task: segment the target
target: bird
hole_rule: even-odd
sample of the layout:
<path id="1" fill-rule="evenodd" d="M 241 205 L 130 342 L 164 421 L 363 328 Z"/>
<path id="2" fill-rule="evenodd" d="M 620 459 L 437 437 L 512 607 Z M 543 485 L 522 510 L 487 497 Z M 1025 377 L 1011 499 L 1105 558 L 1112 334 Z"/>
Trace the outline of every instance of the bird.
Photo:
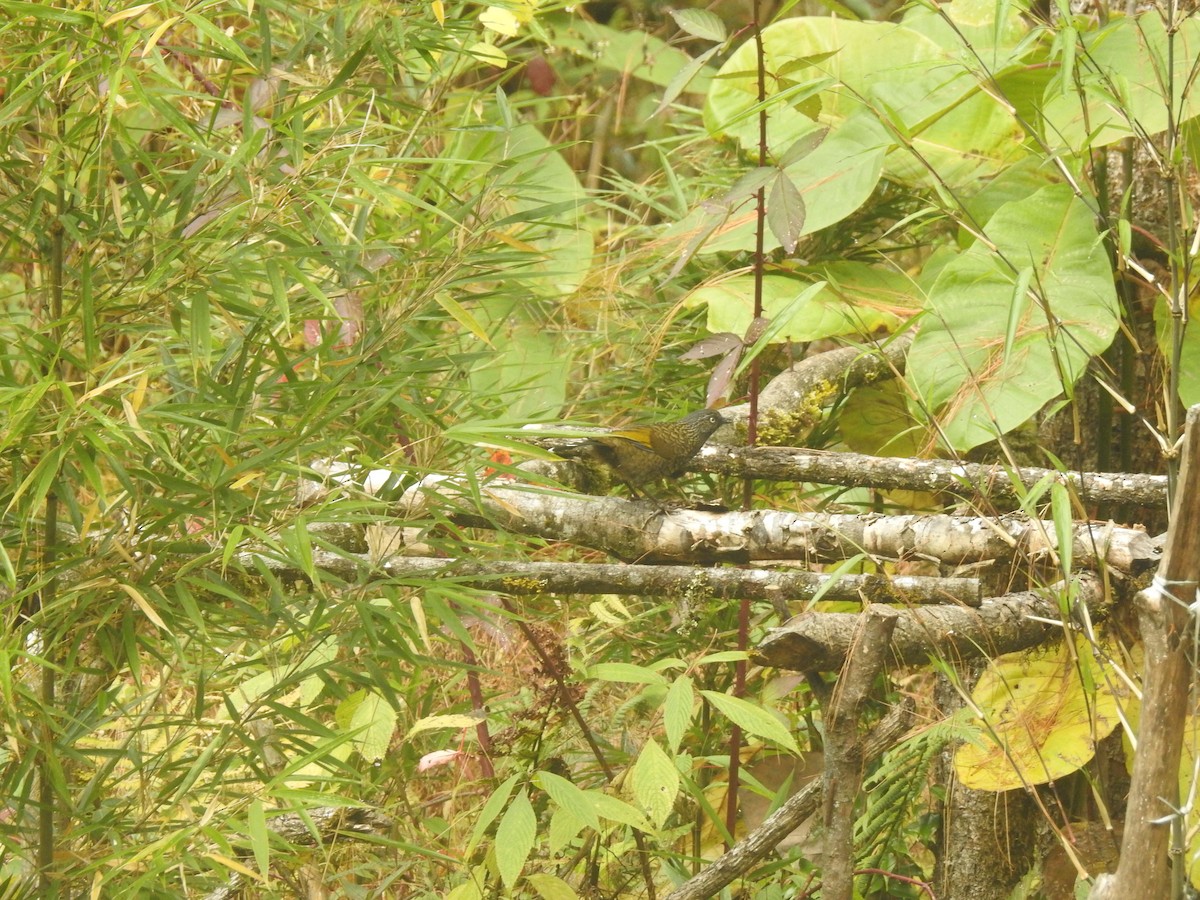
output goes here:
<path id="1" fill-rule="evenodd" d="M 718 428 L 728 421 L 713 409 L 701 409 L 675 421 L 617 430 L 587 438 L 583 455 L 597 459 L 613 470 L 635 495 L 641 485 L 680 474 Z"/>

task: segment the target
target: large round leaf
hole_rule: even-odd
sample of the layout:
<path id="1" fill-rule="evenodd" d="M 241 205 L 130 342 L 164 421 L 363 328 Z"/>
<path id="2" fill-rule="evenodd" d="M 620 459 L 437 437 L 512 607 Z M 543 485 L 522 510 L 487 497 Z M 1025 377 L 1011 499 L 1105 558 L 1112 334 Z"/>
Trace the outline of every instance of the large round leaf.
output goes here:
<path id="1" fill-rule="evenodd" d="M 915 4 L 908 9 L 901 21 L 904 27 L 928 37 L 940 46 L 966 60 L 974 62 L 977 56 L 993 73 L 1015 60 L 1021 51 L 1020 44 L 1029 29 L 1017 4 L 999 4 L 994 0 L 950 0 L 936 6 Z"/>
<path id="2" fill-rule="evenodd" d="M 488 127 L 461 132 L 452 151 L 446 152 L 444 180 L 477 190 L 481 198 L 476 228 L 490 231 L 504 249 L 496 251 L 491 260 L 498 278 L 519 279 L 536 296 L 559 299 L 576 291 L 593 264 L 594 240 L 586 219 L 587 195 L 570 166 L 534 125 L 518 124 L 510 128 Z M 487 281 L 473 287 L 486 289 Z"/>
<path id="3" fill-rule="evenodd" d="M 802 291 L 818 281 L 827 282 L 822 290 L 791 313 L 789 322 L 780 324 L 777 341 L 810 341 L 834 336 L 869 334 L 879 329 L 893 330 L 917 311 L 923 299 L 910 278 L 898 270 L 851 261 L 844 261 L 825 265 L 809 267 L 790 274 L 768 274 L 763 281 L 763 315 L 774 321 Z M 712 332 L 746 333 L 754 317 L 754 277 L 750 274 L 738 274 L 702 286 L 691 294 L 687 302 L 690 306 L 706 305 L 708 309 L 708 329 Z"/>
<path id="4" fill-rule="evenodd" d="M 815 119 L 834 128 L 864 109 L 886 120 L 911 148 L 899 147 L 887 158 L 887 172 L 893 179 L 918 184 L 929 184 L 928 162 L 943 183 L 958 185 L 998 170 L 1024 153 L 1019 128 L 1005 106 L 994 99 L 956 55 L 918 32 L 890 23 L 861 23 L 825 17 L 802 17 L 780 21 L 764 30 L 763 39 L 768 77 L 768 138 L 771 151 L 778 156 L 811 129 Z M 731 136 L 752 152 L 758 145 L 758 117 L 750 112 L 757 101 L 756 46 L 751 40 L 732 54 L 710 89 L 704 120 L 714 134 Z"/>
<path id="5" fill-rule="evenodd" d="M 937 420 L 950 447 L 964 451 L 1019 426 L 1078 379 L 1091 357 L 1107 348 L 1117 331 L 1119 313 L 1110 265 L 1090 211 L 1064 184 L 1046 187 L 1027 199 L 1007 203 L 994 214 L 985 229 L 994 249 L 979 241 L 944 267 L 931 288 L 927 312 L 910 352 L 908 374 L 921 399 L 921 410 Z"/>
<path id="6" fill-rule="evenodd" d="M 845 218 L 860 208 L 871 195 L 881 175 L 884 156 L 891 143 L 882 127 L 868 115 L 857 116 L 829 135 L 808 155 L 782 170 L 796 189 L 804 209 L 803 223 L 794 231 L 796 237 L 815 232 Z M 751 193 L 747 192 L 741 199 L 699 206 L 667 231 L 666 238 L 683 248 L 707 233 L 711 235 L 699 249 L 700 253 L 752 251 L 755 246 L 756 212 Z M 769 251 L 780 246 L 780 239 L 768 229 L 764 248 Z M 809 121 L 809 131 L 816 127 Z"/>
<path id="7" fill-rule="evenodd" d="M 1077 770 L 1093 757 L 1097 743 L 1118 725 L 1117 699 L 1111 686 L 1119 681 L 1101 676 L 1101 663 L 1086 640 L 1079 637 L 1071 647 L 1064 641 L 1052 647 L 1002 656 L 993 661 L 972 692 L 973 705 L 982 712 L 986 732 L 979 742 L 963 744 L 954 755 L 955 773 L 964 786 L 979 790 L 1000 791 L 1053 781 Z"/>
<path id="8" fill-rule="evenodd" d="M 943 51 L 931 40 L 890 23 L 864 23 L 826 17 L 801 17 L 779 21 L 762 31 L 769 96 L 804 85 L 820 88 L 819 117 L 827 123 L 838 124 L 863 106 L 853 93 L 864 95 L 886 67 L 894 78 L 926 61 L 943 59 Z M 711 87 L 704 111 L 705 123 L 712 133 L 736 138 L 748 151 L 758 146 L 758 117 L 746 113 L 757 99 L 756 44 L 750 39 L 730 55 Z M 812 103 L 796 102 L 796 93 L 768 103 L 768 137 L 772 152 L 778 155 L 812 128 L 813 116 L 799 110 L 817 112 Z"/>

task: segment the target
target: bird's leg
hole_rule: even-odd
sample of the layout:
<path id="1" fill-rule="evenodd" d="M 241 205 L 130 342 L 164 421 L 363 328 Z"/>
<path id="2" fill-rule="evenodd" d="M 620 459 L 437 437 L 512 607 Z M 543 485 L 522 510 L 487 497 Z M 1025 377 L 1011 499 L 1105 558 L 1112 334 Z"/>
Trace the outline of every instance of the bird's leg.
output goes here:
<path id="1" fill-rule="evenodd" d="M 642 501 L 654 504 L 659 514 L 665 515 L 680 507 L 678 504 L 668 504 L 647 493 L 639 492 L 629 481 L 624 481 L 631 494 L 630 499 L 636 501 Z"/>

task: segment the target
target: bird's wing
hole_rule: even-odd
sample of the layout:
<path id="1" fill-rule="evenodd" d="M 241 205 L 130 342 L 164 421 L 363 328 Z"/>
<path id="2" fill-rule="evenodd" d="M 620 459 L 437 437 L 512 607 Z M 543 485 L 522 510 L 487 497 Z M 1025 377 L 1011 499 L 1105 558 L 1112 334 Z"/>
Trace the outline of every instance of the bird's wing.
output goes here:
<path id="1" fill-rule="evenodd" d="M 629 442 L 647 450 L 653 449 L 653 437 L 651 427 L 635 427 L 613 431 L 607 434 L 598 436 L 596 439 L 602 442 L 614 439 Z"/>

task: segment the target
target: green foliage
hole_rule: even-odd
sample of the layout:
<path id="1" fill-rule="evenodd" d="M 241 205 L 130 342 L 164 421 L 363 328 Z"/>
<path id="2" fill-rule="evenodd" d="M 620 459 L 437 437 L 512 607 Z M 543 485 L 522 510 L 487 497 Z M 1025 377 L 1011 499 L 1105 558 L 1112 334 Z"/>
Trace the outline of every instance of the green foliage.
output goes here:
<path id="1" fill-rule="evenodd" d="M 1080 378 L 1092 356 L 1107 348 L 1118 328 L 1118 307 L 1111 269 L 1089 210 L 1065 185 L 1052 185 L 1027 198 L 1002 205 L 987 223 L 988 247 L 978 241 L 943 266 L 928 291 L 928 313 L 913 344 L 912 357 L 922 364 L 913 369 L 910 380 L 920 395 L 924 409 L 937 410 L 944 440 L 963 450 L 993 439 L 1020 425 Z"/>
<path id="2" fill-rule="evenodd" d="M 1195 20 L 1185 19 L 1171 36 L 1156 11 L 1098 26 L 1065 19 L 1055 28 L 1034 25 L 1012 4 L 957 2 L 908 8 L 899 23 L 801 17 L 781 20 L 764 30 L 766 100 L 758 105 L 754 41 L 747 41 L 731 54 L 708 92 L 704 113 L 709 132 L 757 155 L 759 109 L 767 111 L 767 157 L 733 184 L 711 212 L 699 207 L 671 231 L 691 257 L 752 251 L 754 244 L 753 192 L 774 172 L 797 186 L 798 199 L 767 191 L 768 252 L 790 242 L 781 221 L 802 221 L 793 234 L 814 236 L 810 246 L 780 257 L 768 283 L 783 285 L 853 253 L 905 310 L 926 310 L 908 361 L 917 392 L 910 413 L 936 430 L 945 451 L 966 450 L 1010 432 L 1064 392 L 1069 398 L 1090 361 L 1112 343 L 1120 320 L 1113 271 L 1128 262 L 1128 208 L 1105 220 L 1108 185 L 1093 179 L 1091 149 L 1134 134 L 1176 179 L 1188 170 L 1186 158 L 1162 159 L 1157 134 L 1195 118 L 1189 91 Z M 807 340 L 840 335 L 867 335 L 882 322 L 854 295 L 824 297 L 776 339 Z M 711 328 L 739 332 L 752 292 L 749 279 L 719 277 L 696 286 L 687 302 L 708 307 Z M 886 218 L 879 200 L 885 183 L 905 189 L 907 214 Z M 1195 392 L 1178 350 L 1168 361 L 1181 376 L 1185 401 Z M 822 247 L 815 235 L 842 222 L 842 241 Z M 1185 249 L 1179 241 L 1167 248 L 1180 276 L 1186 272 Z M 767 293 L 771 310 L 779 307 L 775 289 Z M 786 216 L 773 217 L 775 203 L 787 207 Z"/>
<path id="3" fill-rule="evenodd" d="M 486 447 L 524 420 L 660 421 L 702 405 L 701 368 L 677 356 L 707 331 L 752 333 L 754 196 L 767 195 L 766 344 L 921 327 L 908 363 L 912 393 L 850 397 L 845 439 L 912 447 L 914 422 L 957 451 L 1010 432 L 1076 384 L 1120 327 L 1112 274 L 1132 254 L 1128 210 L 1098 222 L 1110 204 L 1090 165 L 1093 148 L 1195 124 L 1190 85 L 1196 22 L 1166 30 L 1155 16 L 1036 24 L 1015 5 L 971 0 L 909 8 L 897 24 L 789 17 L 765 30 L 768 99 L 758 105 L 755 42 L 721 10 L 677 9 L 665 30 L 590 22 L 562 3 L 258 3 L 2 5 L 0 137 L 0 611 L 0 722 L 0 885 L 37 883 L 42 895 L 185 895 L 249 878 L 261 896 L 285 896 L 290 875 L 316 856 L 330 893 L 382 895 L 399 882 L 414 896 L 615 892 L 678 872 L 723 839 L 729 722 L 755 742 L 800 751 L 806 696 L 777 699 L 760 679 L 736 696 L 733 611 L 690 588 L 659 602 L 535 598 L 519 609 L 446 578 L 400 578 L 365 569 L 332 530 L 391 522 L 395 493 L 432 474 L 466 473 L 466 500 L 483 489 Z M 567 554 L 560 548 L 458 524 L 433 498 L 403 537 L 449 558 Z M 396 826 L 370 843 L 323 845 L 272 830 L 282 815 L 345 805 L 383 809 Z M 381 491 L 298 492 L 337 469 L 392 472 Z M 864 844 L 895 853 L 923 756 L 882 830 L 864 827 Z M 1159 319 L 1177 373 L 1195 351 L 1165 297 Z M 559 88 L 532 84 L 533 57 L 551 67 Z M 758 159 L 758 111 L 769 111 L 768 158 Z M 432 751 L 448 753 L 456 766 L 417 771 Z M 484 768 L 478 725 L 496 741 Z M 1185 142 L 1165 162 L 1182 167 Z"/>
<path id="4" fill-rule="evenodd" d="M 296 487 L 321 458 L 336 457 L 364 470 L 386 464 L 402 482 L 469 463 L 472 453 L 440 438 L 449 409 L 463 417 L 558 409 L 573 362 L 560 334 L 543 330 L 562 297 L 575 291 L 591 267 L 592 230 L 582 226 L 581 187 L 559 153 L 495 91 L 480 110 L 459 79 L 480 69 L 466 42 L 481 26 L 462 16 L 438 24 L 427 5 L 385 9 L 366 2 L 308 8 L 262 1 L 249 6 L 133 7 L 115 14 L 8 3 L 0 49 L 10 68 L 0 126 L 8 152 L 0 174 L 4 322 L 0 326 L 6 638 L 2 716 L 11 726 L 0 776 L 7 811 L 0 829 L 0 866 L 8 875 L 34 876 L 40 790 L 55 797 L 57 862 L 45 875 L 44 892 L 181 892 L 223 884 L 241 864 L 269 881 L 285 847 L 266 828 L 278 813 L 322 805 L 381 804 L 385 786 L 413 764 L 423 739 L 400 745 L 396 733 L 434 710 L 470 709 L 456 690 L 465 664 L 436 634 L 460 634 L 474 595 L 452 583 L 341 580 L 314 564 L 316 554 L 347 553 L 322 538 L 320 527 L 379 521 L 385 501 L 335 493 L 299 513 Z M 470 547 L 470 536 L 431 534 L 427 542 Z"/>
<path id="5" fill-rule="evenodd" d="M 855 843 L 863 868 L 906 874 L 919 880 L 928 880 L 934 874 L 929 871 L 905 871 L 914 867 L 914 843 L 922 842 L 929 847 L 933 842 L 926 823 L 918 820 L 912 812 L 922 807 L 921 797 L 928 789 L 930 773 L 945 747 L 958 741 L 973 740 L 976 736 L 972 729 L 953 719 L 920 730 L 886 753 L 877 768 L 865 779 L 866 801 L 864 811 L 855 824 Z M 919 896 L 916 887 L 870 875 L 858 879 L 862 896 Z"/>

